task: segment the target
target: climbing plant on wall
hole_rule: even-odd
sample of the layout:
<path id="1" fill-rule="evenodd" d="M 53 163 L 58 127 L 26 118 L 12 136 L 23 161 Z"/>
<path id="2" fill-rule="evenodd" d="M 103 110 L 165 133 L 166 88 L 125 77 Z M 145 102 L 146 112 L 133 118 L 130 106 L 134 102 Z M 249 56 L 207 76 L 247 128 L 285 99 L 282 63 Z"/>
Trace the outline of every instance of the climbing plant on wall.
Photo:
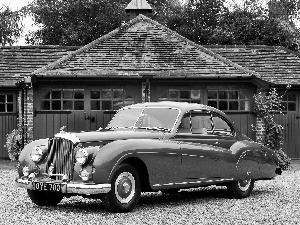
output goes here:
<path id="1" fill-rule="evenodd" d="M 282 126 L 278 124 L 274 121 L 274 116 L 278 113 L 282 113 L 283 108 L 282 101 L 283 97 L 286 92 L 282 95 L 278 94 L 277 89 L 272 87 L 269 91 L 265 92 L 259 92 L 258 94 L 254 95 L 255 105 L 254 111 L 258 118 L 260 118 L 264 125 L 261 127 L 262 137 L 257 141 L 269 148 L 273 150 L 278 157 L 280 167 L 285 170 L 289 167 L 290 163 L 290 159 L 284 152 L 282 148 L 283 144 L 283 134 L 284 130 Z M 290 90 L 290 85 L 287 85 L 286 91 Z M 257 132 L 258 130 L 256 126 Z"/>

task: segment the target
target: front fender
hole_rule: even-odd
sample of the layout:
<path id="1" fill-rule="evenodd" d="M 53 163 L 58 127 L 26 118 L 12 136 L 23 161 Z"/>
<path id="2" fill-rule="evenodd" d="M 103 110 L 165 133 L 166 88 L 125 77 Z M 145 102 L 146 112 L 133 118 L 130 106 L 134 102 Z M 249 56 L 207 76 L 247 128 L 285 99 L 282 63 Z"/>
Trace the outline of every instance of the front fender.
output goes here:
<path id="1" fill-rule="evenodd" d="M 93 175 L 93 179 L 95 183 L 109 183 L 111 179 L 112 173 L 116 170 L 116 166 L 120 164 L 123 160 L 130 156 L 133 156 L 137 150 L 146 144 L 144 139 L 142 144 L 142 140 L 118 140 L 109 143 L 101 148 L 95 157 L 93 164 L 95 171 Z"/>
<path id="2" fill-rule="evenodd" d="M 174 175 L 178 175 L 179 167 L 179 161 L 175 161 L 180 159 L 176 153 L 178 153 L 179 146 L 176 142 L 152 139 L 131 139 L 127 140 L 120 140 L 112 142 L 102 147 L 96 156 L 92 166 L 95 168 L 95 172 L 93 175 L 93 179 L 95 183 L 109 183 L 111 180 L 114 173 L 118 167 L 118 165 L 126 159 L 130 157 L 134 157 L 138 158 L 145 163 L 148 171 L 150 182 L 156 182 L 153 180 L 156 176 L 157 179 L 167 179 L 166 177 L 162 177 L 162 170 L 167 167 L 170 167 Z M 160 160 L 163 156 L 164 163 Z M 173 180 L 173 176 L 168 178 Z M 172 165 L 175 168 L 171 168 Z"/>
<path id="3" fill-rule="evenodd" d="M 40 140 L 36 140 L 26 145 L 21 152 L 18 160 L 19 160 L 21 166 L 19 168 L 19 175 L 22 176 L 22 171 L 21 171 L 24 166 L 25 168 L 25 166 L 29 168 L 29 170 L 33 170 L 36 165 L 35 164 L 31 159 L 30 154 L 32 149 L 37 146 L 42 145 L 48 145 L 48 139 L 38 139 Z"/>

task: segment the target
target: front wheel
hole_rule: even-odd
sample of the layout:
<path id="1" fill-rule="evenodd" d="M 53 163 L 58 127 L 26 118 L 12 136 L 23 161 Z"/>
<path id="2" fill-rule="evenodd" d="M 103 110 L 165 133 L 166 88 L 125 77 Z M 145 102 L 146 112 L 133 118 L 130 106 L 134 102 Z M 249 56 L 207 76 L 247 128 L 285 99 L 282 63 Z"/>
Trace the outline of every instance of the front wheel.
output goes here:
<path id="1" fill-rule="evenodd" d="M 254 187 L 254 180 L 250 179 L 248 180 L 234 181 L 227 185 L 227 189 L 231 197 L 239 199 L 249 197 L 252 192 L 252 191 Z"/>
<path id="2" fill-rule="evenodd" d="M 33 190 L 29 190 L 28 188 L 27 192 L 32 202 L 40 206 L 54 206 L 58 204 L 63 198 L 63 194 L 54 192 L 39 191 Z"/>
<path id="3" fill-rule="evenodd" d="M 119 212 L 124 213 L 133 210 L 137 203 L 141 194 L 140 182 L 139 175 L 135 168 L 128 164 L 121 164 L 113 176 L 111 183 L 111 191 L 107 193 L 104 199 L 104 205 L 107 210 L 114 212 Z"/>

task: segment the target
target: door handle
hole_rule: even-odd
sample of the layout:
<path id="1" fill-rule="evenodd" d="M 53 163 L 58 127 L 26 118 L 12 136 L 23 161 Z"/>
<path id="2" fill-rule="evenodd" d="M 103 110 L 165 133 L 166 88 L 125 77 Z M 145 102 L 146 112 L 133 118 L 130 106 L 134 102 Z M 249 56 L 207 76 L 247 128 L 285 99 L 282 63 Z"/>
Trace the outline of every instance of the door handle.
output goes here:
<path id="1" fill-rule="evenodd" d="M 89 116 L 85 116 L 84 119 L 86 120 L 90 120 L 91 122 L 95 122 L 95 117 Z"/>

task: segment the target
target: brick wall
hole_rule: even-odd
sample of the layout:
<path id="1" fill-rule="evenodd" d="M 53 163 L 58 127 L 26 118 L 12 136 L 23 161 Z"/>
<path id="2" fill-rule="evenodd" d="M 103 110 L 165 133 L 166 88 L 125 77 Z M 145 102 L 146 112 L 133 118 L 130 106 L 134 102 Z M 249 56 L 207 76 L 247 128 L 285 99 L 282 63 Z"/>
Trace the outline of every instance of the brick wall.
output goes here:
<path id="1" fill-rule="evenodd" d="M 29 142 L 29 141 L 33 140 L 33 88 L 23 89 L 24 101 L 24 118 L 22 112 L 22 91 L 19 91 L 18 96 L 19 125 L 22 126 L 22 122 L 23 120 L 24 128 L 24 133 L 25 131 L 24 138 L 25 142 Z"/>
<path id="2" fill-rule="evenodd" d="M 260 143 L 262 144 L 264 139 L 265 129 L 265 124 L 263 119 L 259 117 L 256 117 L 256 142 Z"/>

